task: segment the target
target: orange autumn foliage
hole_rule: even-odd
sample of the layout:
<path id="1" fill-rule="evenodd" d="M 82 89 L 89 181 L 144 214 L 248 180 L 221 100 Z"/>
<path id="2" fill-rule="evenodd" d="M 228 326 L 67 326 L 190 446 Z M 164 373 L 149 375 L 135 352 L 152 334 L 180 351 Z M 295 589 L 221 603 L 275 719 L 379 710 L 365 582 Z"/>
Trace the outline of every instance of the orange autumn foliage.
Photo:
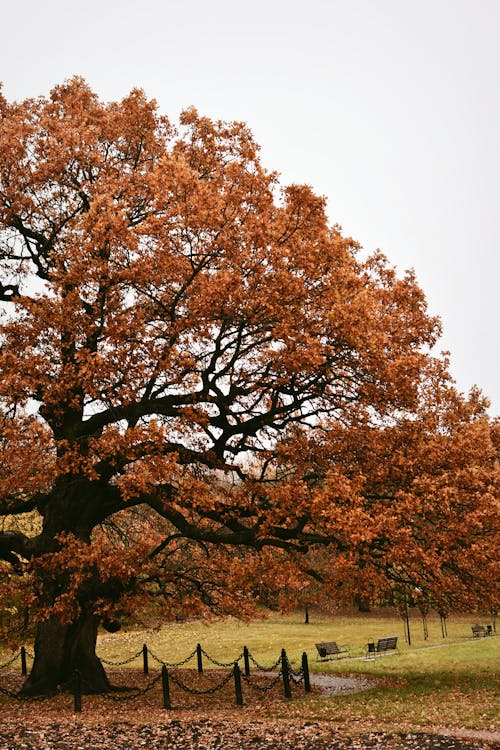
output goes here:
<path id="1" fill-rule="evenodd" d="M 1 558 L 32 576 L 39 622 L 37 661 L 25 689 L 34 692 L 50 689 L 52 671 L 61 685 L 77 653 L 87 653 L 87 680 L 100 690 L 106 685 L 88 651 L 95 622 L 141 604 L 141 592 L 162 594 L 171 616 L 183 610 L 249 613 L 241 590 L 262 580 L 261 552 L 271 547 L 295 558 L 285 585 L 299 587 L 317 548 L 328 550 L 332 585 L 343 577 L 347 589 L 356 569 L 375 588 L 399 575 L 428 585 L 433 597 L 445 575 L 474 574 L 471 561 L 486 553 L 478 529 L 493 527 L 499 462 L 491 456 L 492 426 L 446 383 L 446 362 L 429 354 L 440 333 L 440 322 L 427 314 L 425 298 L 411 271 L 400 277 L 379 252 L 364 259 L 357 244 L 328 222 L 325 201 L 305 185 L 281 186 L 277 175 L 261 166 L 258 147 L 245 124 L 214 122 L 189 108 L 174 126 L 139 89 L 118 102 L 104 103 L 79 77 L 55 87 L 49 97 L 10 103 L 0 97 L 0 338 L 0 516 L 36 510 L 43 520 L 40 533 L 0 532 Z M 426 524 L 431 516 L 441 535 L 440 545 L 427 543 Z M 42 646 L 51 638 L 64 646 L 50 659 Z M 109 537 L 101 530 L 114 523 L 118 535 Z M 134 524 L 124 518 L 135 509 Z"/>

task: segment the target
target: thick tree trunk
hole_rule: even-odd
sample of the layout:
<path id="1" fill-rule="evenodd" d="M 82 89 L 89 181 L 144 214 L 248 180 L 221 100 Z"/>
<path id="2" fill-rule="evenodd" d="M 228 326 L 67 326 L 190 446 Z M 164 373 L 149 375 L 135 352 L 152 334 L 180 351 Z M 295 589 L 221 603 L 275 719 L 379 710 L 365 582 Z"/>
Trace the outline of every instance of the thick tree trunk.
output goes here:
<path id="1" fill-rule="evenodd" d="M 63 624 L 56 616 L 38 623 L 35 642 L 35 658 L 32 670 L 21 691 L 25 695 L 40 695 L 53 693 L 60 689 L 71 689 L 76 669 L 80 673 L 83 693 L 97 693 L 109 691 L 111 687 L 102 665 L 95 652 L 99 619 L 91 611 L 92 601 L 104 593 L 97 590 L 92 591 L 92 581 L 86 580 L 82 591 L 74 593 L 82 611 L 81 615 L 71 624 Z M 99 520 L 98 508 L 102 498 L 95 486 L 85 478 L 59 479 L 51 494 L 45 501 L 43 530 L 36 540 L 35 557 L 60 550 L 58 535 L 62 532 L 68 532 L 81 542 L 89 545 L 92 529 Z M 42 594 L 43 608 L 50 613 L 50 607 L 65 590 L 68 585 L 64 564 L 60 569 L 55 562 L 53 571 L 48 572 L 43 567 L 35 573 L 38 577 L 37 588 Z"/>
<path id="2" fill-rule="evenodd" d="M 82 680 L 82 692 L 87 693 L 98 693 L 107 692 L 112 689 L 102 665 L 95 652 L 98 621 L 94 615 L 83 615 L 72 625 L 63 625 L 54 618 L 38 625 L 35 643 L 35 658 L 32 670 L 20 692 L 25 695 L 40 695 L 53 693 L 60 689 L 71 689 L 74 672 L 79 670 Z"/>

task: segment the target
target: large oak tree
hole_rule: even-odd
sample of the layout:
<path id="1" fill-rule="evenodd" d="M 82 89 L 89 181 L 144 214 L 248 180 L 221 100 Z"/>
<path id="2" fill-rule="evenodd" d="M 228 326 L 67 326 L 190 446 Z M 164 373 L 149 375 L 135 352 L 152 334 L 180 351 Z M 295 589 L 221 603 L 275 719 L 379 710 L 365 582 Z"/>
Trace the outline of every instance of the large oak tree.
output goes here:
<path id="1" fill-rule="evenodd" d="M 300 478 L 299 496 L 270 487 L 271 468 L 279 480 L 275 447 L 323 425 L 379 426 L 417 409 L 440 323 L 427 315 L 424 297 L 410 272 L 400 279 L 380 254 L 361 259 L 356 243 L 328 224 L 324 201 L 305 186 L 281 187 L 276 175 L 263 169 L 255 142 L 245 124 L 209 121 L 190 108 L 175 127 L 136 89 L 120 103 L 103 103 L 80 78 L 53 89 L 49 97 L 12 103 L 0 98 L 0 294 L 2 301 L 0 365 L 0 514 L 10 517 L 36 510 L 43 519 L 40 532 L 29 534 L 13 531 L 0 533 L 0 553 L 5 562 L 30 578 L 38 621 L 34 665 L 23 691 L 44 693 L 66 683 L 77 666 L 89 691 L 110 689 L 95 650 L 97 627 L 135 595 L 141 575 L 152 585 L 189 579 L 189 571 L 210 569 L 205 559 L 216 560 L 212 570 L 223 571 L 233 548 L 302 550 L 319 543 L 341 551 L 347 542 L 329 521 L 322 525 Z M 139 506 L 162 522 L 131 551 L 103 536 L 103 523 Z M 202 576 L 193 574 L 192 588 L 203 594 Z M 328 497 L 332 508 L 344 485 Z M 179 585 L 180 596 L 193 594 Z"/>

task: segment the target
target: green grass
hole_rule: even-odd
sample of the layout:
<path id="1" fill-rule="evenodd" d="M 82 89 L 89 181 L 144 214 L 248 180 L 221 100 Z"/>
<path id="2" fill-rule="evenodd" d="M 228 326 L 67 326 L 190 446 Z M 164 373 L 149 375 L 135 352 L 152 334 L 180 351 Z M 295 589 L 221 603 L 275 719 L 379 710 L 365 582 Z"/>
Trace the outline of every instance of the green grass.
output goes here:
<path id="1" fill-rule="evenodd" d="M 443 640 L 438 617 L 429 618 L 429 638 L 424 641 L 421 621 L 414 617 L 410 622 L 412 645 L 405 644 L 403 622 L 390 610 L 375 613 L 326 616 L 313 616 L 307 626 L 300 611 L 289 615 L 274 615 L 247 623 L 231 619 L 209 623 L 197 622 L 169 623 L 158 629 L 128 630 L 111 635 L 105 634 L 100 635 L 98 651 L 107 658 L 119 657 L 139 650 L 144 642 L 165 660 L 176 661 L 183 658 L 200 642 L 206 651 L 221 661 L 229 661 L 237 657 L 245 644 L 262 664 L 273 663 L 283 647 L 291 660 L 299 660 L 304 651 L 308 653 L 311 669 L 323 671 L 345 671 L 347 663 L 348 670 L 384 674 L 395 668 L 399 675 L 402 669 L 412 669 L 412 665 L 420 665 L 424 659 L 430 670 L 433 663 L 439 668 L 444 662 L 450 667 L 455 661 L 459 667 L 465 662 L 473 661 L 498 643 L 496 638 L 471 639 L 471 625 L 474 620 L 472 616 L 454 616 L 447 622 L 448 636 Z M 398 635 L 399 656 L 378 658 L 374 663 L 363 660 L 367 640 L 390 635 Z M 352 659 L 334 662 L 318 663 L 315 642 L 333 640 L 350 646 Z M 454 647 L 449 644 L 461 644 Z"/>
<path id="2" fill-rule="evenodd" d="M 410 620 L 412 645 L 405 644 L 403 623 L 393 611 L 380 610 L 365 614 L 354 612 L 323 616 L 313 613 L 309 625 L 304 623 L 303 613 L 298 612 L 284 616 L 273 614 L 268 618 L 245 623 L 232 619 L 207 623 L 198 622 L 170 623 L 155 629 L 126 629 L 115 634 L 100 633 L 97 654 L 109 661 L 122 661 L 140 651 L 144 642 L 161 660 L 176 663 L 192 653 L 198 642 L 216 661 L 229 662 L 238 658 L 245 644 L 259 664 L 270 665 L 275 663 L 282 648 L 286 649 L 289 659 L 297 666 L 304 651 L 308 654 L 310 670 L 347 675 L 363 675 L 375 678 L 377 682 L 372 689 L 354 694 L 334 696 L 303 695 L 302 688 L 295 688 L 293 701 L 276 701 L 259 709 L 261 715 L 265 710 L 270 718 L 333 722 L 348 731 L 366 727 L 394 731 L 433 726 L 490 730 L 497 730 L 500 651 L 500 637 L 471 639 L 471 626 L 477 619 L 474 615 L 451 616 L 447 622 L 448 636 L 443 640 L 439 617 L 428 617 L 429 638 L 424 641 L 421 619 L 413 612 Z M 399 653 L 369 661 L 364 658 L 367 640 L 391 635 L 398 635 Z M 350 646 L 352 658 L 326 662 L 318 662 L 315 642 L 333 640 Z M 141 668 L 141 656 L 127 666 Z M 10 657 L 4 650 L 0 655 L 0 663 Z M 196 660 L 191 660 L 186 666 L 196 668 Z M 489 618 L 483 617 L 478 620 L 485 625 Z M 150 659 L 151 670 L 159 666 Z"/>
<path id="3" fill-rule="evenodd" d="M 438 617 L 428 617 L 429 638 L 424 641 L 421 620 L 413 615 L 410 622 L 412 645 L 405 644 L 403 622 L 390 610 L 365 614 L 357 613 L 321 617 L 313 615 L 309 624 L 305 624 L 301 613 L 284 616 L 276 615 L 246 624 L 231 619 L 207 624 L 193 622 L 168 624 L 157 630 L 140 630 L 99 636 L 98 653 L 105 658 L 118 661 L 138 651 L 144 643 L 164 661 L 176 662 L 188 656 L 199 643 L 216 660 L 225 662 L 237 658 L 245 644 L 260 664 L 274 664 L 283 646 L 292 662 L 298 663 L 304 650 L 308 655 L 311 670 L 343 674 L 360 674 L 379 678 L 378 684 L 371 690 L 351 695 L 324 697 L 306 696 L 273 708 L 272 716 L 283 718 L 295 717 L 310 720 L 328 720 L 351 726 L 368 721 L 373 726 L 392 727 L 441 726 L 494 729 L 498 714 L 498 668 L 500 661 L 500 637 L 471 639 L 471 624 L 476 620 L 475 616 L 452 616 L 447 623 L 448 637 L 443 639 Z M 363 659 L 368 639 L 397 634 L 400 653 L 368 661 Z M 352 658 L 321 663 L 317 661 L 315 643 L 322 640 L 332 640 L 350 645 Z"/>

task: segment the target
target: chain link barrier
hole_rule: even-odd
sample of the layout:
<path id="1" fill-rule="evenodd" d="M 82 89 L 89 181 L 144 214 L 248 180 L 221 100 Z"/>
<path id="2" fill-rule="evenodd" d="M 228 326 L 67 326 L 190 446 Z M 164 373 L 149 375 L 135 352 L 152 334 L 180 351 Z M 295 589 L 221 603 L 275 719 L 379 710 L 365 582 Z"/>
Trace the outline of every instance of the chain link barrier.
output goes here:
<path id="1" fill-rule="evenodd" d="M 2 694 L 15 699 L 18 699 L 18 695 L 0 686 L 0 694 Z"/>
<path id="2" fill-rule="evenodd" d="M 186 685 L 178 678 L 174 675 L 169 673 L 169 679 L 175 684 L 183 690 L 188 693 L 195 695 L 206 695 L 213 694 L 220 690 L 231 680 L 233 676 L 233 672 L 229 672 L 223 679 L 220 683 L 213 687 L 205 690 L 199 690 L 195 688 L 192 688 Z"/>
<path id="3" fill-rule="evenodd" d="M 192 653 L 187 656 L 186 658 L 178 662 L 173 663 L 164 661 L 154 654 L 148 647 L 148 653 L 151 658 L 159 664 L 164 666 L 173 668 L 180 667 L 184 665 L 194 658 L 197 653 L 197 648 L 194 649 Z"/>
<path id="4" fill-rule="evenodd" d="M 258 670 L 265 672 L 270 672 L 274 671 L 278 668 L 281 663 L 281 657 L 280 655 L 273 665 L 269 666 L 264 666 L 259 664 L 255 659 L 249 651 L 249 659 Z"/>
<path id="5" fill-rule="evenodd" d="M 10 666 L 16 661 L 21 658 L 21 652 L 15 654 L 14 655 L 10 660 L 5 663 L 0 665 L 0 669 L 4 669 Z"/>
<path id="6" fill-rule="evenodd" d="M 0 693 L 7 696 L 20 702 L 27 703 L 35 702 L 49 699 L 51 697 L 47 695 L 31 696 L 24 695 L 10 691 L 0 686 Z"/>
<path id="7" fill-rule="evenodd" d="M 260 685 L 254 682 L 251 677 L 246 675 L 242 674 L 242 679 L 253 689 L 262 692 L 267 692 L 272 690 L 280 681 L 282 677 L 282 671 L 279 671 L 276 677 L 265 686 Z"/>
<path id="8" fill-rule="evenodd" d="M 291 663 L 287 658 L 287 663 L 288 673 L 291 680 L 296 684 L 300 684 L 304 679 L 304 671 L 302 667 L 295 671 Z"/>
<path id="9" fill-rule="evenodd" d="M 133 700 L 149 692 L 161 679 L 161 672 L 143 688 L 132 691 L 125 695 L 114 695 L 111 693 L 94 693 L 91 684 L 80 674 L 80 678 L 81 687 L 90 688 L 90 694 L 94 694 L 107 700 L 118 702 Z M 74 677 L 63 686 L 73 692 L 75 687 Z"/>
<path id="10" fill-rule="evenodd" d="M 301 670 L 297 672 L 289 672 L 289 676 L 291 680 L 294 684 L 299 684 L 303 682 L 304 680 L 304 675 L 303 670 Z"/>
<path id="11" fill-rule="evenodd" d="M 241 677 L 247 685 L 256 691 L 264 693 L 273 690 L 283 677 L 283 667 L 281 654 L 272 665 L 266 666 L 260 664 L 246 648 L 239 654 L 237 658 L 228 662 L 222 662 L 212 657 L 202 647 L 198 645 L 186 658 L 176 662 L 167 662 L 163 660 L 148 648 L 147 652 L 152 659 L 163 667 L 178 668 L 183 666 L 193 659 L 197 654 L 201 654 L 210 662 L 219 667 L 226 668 L 231 667 L 236 668 L 240 661 L 245 658 L 245 652 L 248 659 L 247 667 L 250 661 L 258 671 L 269 674 L 278 670 L 276 676 L 265 685 L 260 685 L 249 675 L 242 673 Z M 218 683 L 211 688 L 203 689 L 197 689 L 186 684 L 176 675 L 169 673 L 169 679 L 182 690 L 190 694 L 199 696 L 215 694 L 228 684 L 234 676 L 234 668 Z M 114 695 L 110 693 L 101 694 L 105 700 L 117 702 L 127 702 L 143 696 L 152 690 L 162 679 L 161 672 L 143 688 L 135 690 L 124 695 Z M 44 700 L 48 696 L 23 696 L 0 686 L 0 694 L 22 702 L 27 702 Z M 102 658 L 100 660 L 103 664 L 114 667 L 119 667 L 127 665 L 144 655 L 145 647 L 143 648 L 128 658 L 121 661 L 113 661 Z M 290 680 L 297 684 L 305 680 L 303 667 L 294 670 L 292 664 L 287 657 L 286 666 Z M 22 657 L 22 652 L 18 652 L 8 661 L 0 666 L 0 669 L 6 669 Z M 65 688 L 74 693 L 76 683 L 72 680 L 59 688 L 58 693 L 62 692 Z M 92 686 L 80 675 L 81 685 L 88 689 L 92 692 Z M 26 656 L 34 660 L 33 654 L 25 651 Z"/>
<path id="12" fill-rule="evenodd" d="M 144 654 L 142 649 L 137 653 L 125 660 L 117 662 L 110 661 L 100 657 L 99 658 L 102 663 L 109 666 L 116 666 L 114 667 L 123 666 L 129 664 Z"/>
<path id="13" fill-rule="evenodd" d="M 242 651 L 239 656 L 235 659 L 229 662 L 221 662 L 217 660 L 212 657 L 201 647 L 201 653 L 212 663 L 216 665 L 221 667 L 225 667 L 225 668 L 234 666 L 234 664 L 238 663 L 242 660 L 244 656 L 244 652 Z M 196 654 L 196 649 L 195 652 Z"/>
<path id="14" fill-rule="evenodd" d="M 156 663 L 172 668 L 180 667 L 185 665 L 197 655 L 198 646 L 185 658 L 176 662 L 168 662 L 158 656 L 148 647 L 148 654 Z M 232 667 L 235 663 L 240 663 L 244 656 L 244 650 L 236 658 L 226 662 L 220 661 L 211 656 L 205 649 L 201 648 L 201 653 L 208 661 L 217 666 L 224 668 Z M 143 648 L 127 659 L 120 661 L 111 661 L 99 656 L 99 658 L 103 665 L 118 667 L 128 665 L 143 655 Z M 271 665 L 265 666 L 259 663 L 249 651 L 248 658 L 259 671 L 268 672 L 276 671 L 281 661 L 281 657 L 278 657 L 276 661 Z M 20 656 L 16 656 L 14 659 L 7 663 L 7 666 Z"/>
<path id="15" fill-rule="evenodd" d="M 25 696 L 7 689 L 0 686 L 0 693 L 16 700 L 23 702 L 31 702 L 45 699 L 48 696 Z M 0 666 L 0 671 L 13 665 L 16 661 L 21 660 L 23 664 L 23 670 L 25 666 L 25 661 L 23 663 L 23 653 L 24 651 L 24 659 L 28 657 L 34 660 L 34 656 L 23 647 L 18 653 L 14 654 L 12 658 Z"/>
<path id="16" fill-rule="evenodd" d="M 105 700 L 108 700 L 116 702 L 124 702 L 128 701 L 133 700 L 148 693 L 162 678 L 161 672 L 147 684 L 148 685 L 141 689 L 129 694 L 125 695 L 114 695 L 111 693 L 106 693 L 102 694 Z"/>

